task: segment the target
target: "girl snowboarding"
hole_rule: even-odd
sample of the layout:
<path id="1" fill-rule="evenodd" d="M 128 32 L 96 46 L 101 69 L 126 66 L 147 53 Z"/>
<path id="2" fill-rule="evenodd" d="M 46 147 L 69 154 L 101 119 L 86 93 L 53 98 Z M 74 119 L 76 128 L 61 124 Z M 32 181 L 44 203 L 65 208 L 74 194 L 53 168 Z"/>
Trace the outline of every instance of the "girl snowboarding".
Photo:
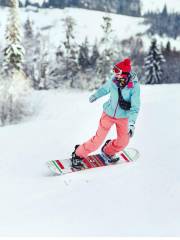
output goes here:
<path id="1" fill-rule="evenodd" d="M 131 71 L 131 59 L 124 59 L 123 61 L 116 63 L 113 69 L 114 73 L 114 76 L 98 89 L 94 94 L 90 96 L 89 100 L 91 103 L 95 101 L 99 98 L 108 94 L 110 94 L 110 97 L 108 101 L 104 103 L 103 107 L 103 111 L 96 134 L 92 138 L 80 145 L 76 145 L 74 150 L 72 154 L 72 160 L 71 158 L 73 168 L 81 169 L 83 167 L 82 163 L 82 159 L 87 157 L 90 153 L 96 150 L 100 147 L 107 135 L 109 131 L 113 124 L 117 125 L 116 126 L 117 135 L 116 139 L 111 140 L 107 140 L 101 149 L 102 153 L 106 159 L 110 162 L 115 162 L 119 160 L 115 155 L 122 150 L 128 145 L 130 137 L 132 137 L 134 133 L 135 127 L 135 123 L 139 112 L 140 106 L 140 85 L 138 81 L 136 73 Z"/>

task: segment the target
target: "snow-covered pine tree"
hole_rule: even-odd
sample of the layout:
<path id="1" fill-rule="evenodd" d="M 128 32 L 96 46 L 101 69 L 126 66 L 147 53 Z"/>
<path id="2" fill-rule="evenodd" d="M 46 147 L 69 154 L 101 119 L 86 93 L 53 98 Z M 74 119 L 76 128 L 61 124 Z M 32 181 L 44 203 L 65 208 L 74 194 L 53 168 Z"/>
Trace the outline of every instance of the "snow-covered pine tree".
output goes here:
<path id="1" fill-rule="evenodd" d="M 113 31 L 112 28 L 112 19 L 109 14 L 105 14 L 107 15 L 103 16 L 103 25 L 102 23 L 101 27 L 103 30 L 104 35 L 101 40 L 101 43 L 106 44 L 108 44 L 109 43 L 111 39 L 111 35 Z"/>
<path id="2" fill-rule="evenodd" d="M 26 98 L 30 90 L 29 82 L 24 73 L 22 65 L 23 61 L 24 50 L 21 44 L 21 34 L 19 21 L 18 8 L 18 0 L 10 0 L 10 12 L 7 24 L 6 38 L 7 46 L 4 51 L 3 62 L 3 66 L 2 70 L 0 74 L 0 125 L 3 125 L 12 123 L 16 123 L 20 120 L 26 115 L 30 114 L 29 110 L 26 104 Z"/>
<path id="3" fill-rule="evenodd" d="M 65 68 L 64 53 L 62 45 L 59 45 L 56 50 L 54 58 L 49 64 L 49 68 L 48 75 L 50 86 L 52 88 L 57 88 L 62 86 L 63 85 L 63 81 L 61 80 L 65 79 L 66 74 L 65 73 Z"/>
<path id="4" fill-rule="evenodd" d="M 50 88 L 49 83 L 49 64 L 50 62 L 48 50 L 49 44 L 49 40 L 45 37 L 43 37 L 42 40 L 42 45 L 40 57 L 39 66 L 40 77 L 39 80 L 39 89 L 46 89 L 46 90 Z"/>
<path id="5" fill-rule="evenodd" d="M 96 40 L 92 48 L 92 53 L 90 57 L 90 63 L 93 69 L 96 68 L 97 61 L 100 56 L 99 49 L 98 48 L 98 44 Z"/>
<path id="6" fill-rule="evenodd" d="M 56 53 L 56 61 L 57 63 L 61 63 L 62 58 L 64 55 L 64 51 L 63 53 L 62 47 L 60 44 L 57 49 L 55 55 Z"/>
<path id="7" fill-rule="evenodd" d="M 76 81 L 75 82 L 75 87 L 83 89 L 93 89 L 96 78 L 97 78 L 95 69 L 97 56 L 95 56 L 96 53 L 93 45 L 93 51 L 92 53 L 92 48 L 89 44 L 87 36 L 80 46 L 79 50 L 78 61 L 80 67 L 80 71 L 78 72 Z M 94 59 L 90 59 L 92 58 L 90 57 L 94 57 Z M 95 55 L 93 56 L 91 55 L 93 54 Z M 92 63 L 91 61 L 93 61 L 93 65 Z"/>
<path id="8" fill-rule="evenodd" d="M 82 45 L 81 43 L 79 47 L 78 60 L 79 66 L 81 67 L 81 71 L 85 71 L 86 69 L 90 67 L 90 60 L 89 51 L 90 49 L 89 44 L 87 36 L 84 41 L 83 43 L 82 41 Z"/>
<path id="9" fill-rule="evenodd" d="M 148 54 L 146 58 L 145 59 L 145 79 L 146 77 L 145 83 L 148 84 L 157 84 L 161 83 L 162 71 L 161 66 L 165 61 L 165 59 L 157 45 L 157 43 L 156 39 L 153 39 L 151 43 L 150 49 Z"/>
<path id="10" fill-rule="evenodd" d="M 64 21 L 65 35 L 65 40 L 63 43 L 65 50 L 64 54 L 65 68 L 65 76 L 64 80 L 68 82 L 70 87 L 74 87 L 74 82 L 76 78 L 76 74 L 77 74 L 79 70 L 78 59 L 78 52 L 77 45 L 75 41 L 74 32 L 75 22 L 73 18 L 69 16 L 68 16 L 62 21 Z"/>
<path id="11" fill-rule="evenodd" d="M 24 25 L 24 31 L 25 29 L 24 33 L 24 37 L 27 39 L 28 38 L 33 39 L 34 38 L 33 23 L 31 19 L 29 18 L 31 17 L 28 17 Z"/>
<path id="12" fill-rule="evenodd" d="M 35 34 L 33 29 L 33 25 L 32 20 L 28 17 L 24 25 L 24 32 L 23 45 L 25 50 L 24 63 L 24 70 L 27 76 L 31 79 L 32 83 L 32 84 L 35 88 L 35 68 L 36 62 L 39 57 L 39 53 L 37 57 L 36 50 L 38 47 L 38 39 Z"/>
<path id="13" fill-rule="evenodd" d="M 113 33 L 111 22 L 112 21 L 111 17 L 107 14 L 107 15 L 103 17 L 103 24 L 101 25 L 103 32 L 103 36 L 100 42 L 100 56 L 97 62 L 97 71 L 99 78 L 101 82 L 96 84 L 98 85 L 97 86 L 102 84 L 106 82 L 107 78 L 108 77 L 111 70 L 111 66 L 112 66 L 114 52 L 111 46 L 112 44 L 112 31 Z"/>
<path id="14" fill-rule="evenodd" d="M 35 89 L 39 89 L 40 75 L 41 56 L 42 48 L 42 36 L 40 32 L 41 31 L 37 31 L 37 32 L 34 37 L 33 45 L 31 45 L 33 43 L 31 42 L 29 43 L 31 46 L 32 48 L 32 55 L 29 56 L 30 59 L 28 60 L 32 63 L 29 64 L 32 64 L 32 74 L 33 88 Z M 28 41 L 27 43 L 28 44 Z M 27 57 L 28 59 L 28 56 Z"/>
<path id="15" fill-rule="evenodd" d="M 49 42 L 49 37 L 47 36 L 43 36 L 40 31 L 37 30 L 35 34 L 32 27 L 32 23 L 30 19 L 28 19 L 25 24 L 24 33 L 24 39 L 23 43 L 25 48 L 26 55 L 25 53 L 25 60 L 24 67 L 26 74 L 31 80 L 32 85 L 34 89 L 48 89 L 49 87 L 48 75 L 49 67 L 49 56 L 48 52 Z"/>
<path id="16" fill-rule="evenodd" d="M 44 36 L 39 32 L 36 33 L 35 38 L 36 47 L 34 53 L 34 57 L 33 61 L 34 67 L 34 80 L 33 78 L 34 88 L 37 89 L 48 89 L 50 88 L 49 77 L 49 71 L 50 57 L 48 49 L 49 49 L 49 36 Z"/>
<path id="17" fill-rule="evenodd" d="M 171 50 L 170 42 L 168 42 L 166 46 L 163 50 L 163 54 L 166 60 L 166 65 L 165 63 L 162 67 L 163 71 L 163 83 L 180 83 L 180 68 L 179 66 L 180 52 L 175 50 L 176 49 Z M 173 77 L 172 75 L 173 72 Z"/>
<path id="18" fill-rule="evenodd" d="M 8 0 L 10 1 L 9 16 L 6 31 L 6 41 L 7 45 L 5 49 L 4 50 L 4 62 L 3 67 L 5 72 L 8 74 L 14 71 L 14 70 L 23 71 L 22 62 L 23 64 L 24 49 L 21 43 L 21 35 L 19 19 L 19 1 L 17 0 Z"/>
<path id="19" fill-rule="evenodd" d="M 50 61 L 49 70 L 49 79 L 51 86 L 55 88 L 62 87 L 62 85 L 66 87 L 75 87 L 75 82 L 77 74 L 80 69 L 78 62 L 78 46 L 75 41 L 74 32 L 75 22 L 73 18 L 68 16 L 63 20 L 64 29 L 65 33 L 64 41 L 59 44 L 55 53 L 55 58 L 51 63 Z"/>

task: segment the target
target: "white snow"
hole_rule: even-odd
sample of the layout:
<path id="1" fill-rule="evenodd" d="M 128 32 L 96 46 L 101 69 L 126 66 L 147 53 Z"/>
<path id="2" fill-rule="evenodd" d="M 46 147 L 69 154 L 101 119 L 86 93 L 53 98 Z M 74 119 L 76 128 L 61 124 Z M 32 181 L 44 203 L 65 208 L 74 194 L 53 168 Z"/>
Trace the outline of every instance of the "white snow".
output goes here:
<path id="1" fill-rule="evenodd" d="M 45 163 L 51 159 L 64 158 L 69 156 L 75 144 L 84 142 L 95 133 L 102 110 L 102 104 L 107 97 L 102 98 L 91 104 L 87 100 L 91 93 L 86 91 L 57 90 L 34 92 L 33 101 L 40 113 L 20 124 L 0 128 L 0 187 L 1 191 L 0 202 L 0 236 L 126 236 L 180 236 L 180 209 L 179 205 L 180 199 L 180 177 L 179 173 L 180 165 L 179 157 L 180 153 L 179 143 L 180 135 L 179 127 L 180 117 L 180 110 L 179 106 L 180 98 L 180 84 L 173 85 L 141 86 L 141 110 L 137 122 L 135 135 L 128 146 L 140 149 L 141 157 L 135 164 L 102 168 L 56 177 L 51 177 Z M 107 138 L 115 136 L 114 127 Z"/>
<path id="2" fill-rule="evenodd" d="M 148 0 L 141 0 L 142 12 L 143 13 L 147 12 L 149 10 L 153 11 L 157 11 L 160 10 L 160 12 L 166 3 L 169 12 L 170 10 L 171 12 L 175 11 L 179 12 L 180 11 L 180 7 L 179 0 Z M 30 0 L 31 3 L 37 3 L 42 6 L 43 2 L 48 2 L 48 0 Z M 25 4 L 25 0 L 21 0 L 22 3 Z"/>
<path id="3" fill-rule="evenodd" d="M 86 37 L 88 37 L 89 43 L 94 44 L 95 39 L 99 40 L 102 36 L 103 33 L 101 27 L 103 20 L 104 12 L 96 11 L 74 8 L 67 8 L 63 9 L 40 9 L 39 12 L 29 11 L 28 12 L 24 9 L 20 9 L 20 14 L 21 22 L 23 25 L 29 16 L 34 23 L 35 30 L 40 29 L 42 34 L 48 38 L 50 46 L 49 48 L 51 53 L 54 53 L 59 44 L 63 42 L 65 36 L 64 31 L 63 23 L 62 19 L 68 16 L 73 17 L 76 23 L 75 30 L 75 36 L 76 40 L 79 44 L 84 41 Z M 126 15 L 108 14 L 112 17 L 112 22 L 113 36 L 120 40 L 127 39 L 131 37 L 134 37 L 139 34 L 144 34 L 149 27 L 149 25 L 143 25 L 144 18 L 125 16 Z M 5 27 L 7 19 L 8 13 L 8 8 L 0 8 L 0 14 L 1 18 L 0 25 L 0 41 L 5 45 Z M 171 43 L 171 48 L 176 47 L 175 48 L 180 50 L 180 36 L 175 40 L 171 38 L 165 37 L 158 37 L 158 42 L 159 44 L 163 43 L 165 47 L 169 39 Z M 143 41 L 144 39 L 145 50 L 148 50 L 152 39 L 149 35 L 146 34 L 142 36 Z"/>
<path id="4" fill-rule="evenodd" d="M 85 40 L 86 35 L 92 44 L 97 39 L 101 38 L 103 33 L 102 32 L 101 25 L 103 22 L 103 17 L 105 14 L 104 12 L 94 11 L 82 9 L 74 8 L 66 8 L 64 9 L 40 9 L 39 12 L 28 12 L 24 9 L 20 9 L 20 14 L 22 25 L 26 21 L 28 16 L 31 18 L 34 23 L 36 28 L 43 30 L 45 35 L 49 35 L 51 44 L 55 46 L 59 45 L 63 40 L 64 34 L 63 25 L 63 21 L 62 21 L 65 17 L 70 16 L 75 19 L 76 25 L 75 30 L 75 34 L 77 42 L 81 42 Z M 139 18 L 120 15 L 114 14 L 109 14 L 113 19 L 112 23 L 112 27 L 114 31 L 120 38 L 125 39 L 135 35 L 140 32 L 144 32 L 148 27 L 142 24 L 144 18 Z M 0 8 L 0 15 L 2 15 L 2 27 L 6 24 L 7 14 L 8 9 L 6 8 Z M 43 29 L 49 27 L 46 31 Z"/>

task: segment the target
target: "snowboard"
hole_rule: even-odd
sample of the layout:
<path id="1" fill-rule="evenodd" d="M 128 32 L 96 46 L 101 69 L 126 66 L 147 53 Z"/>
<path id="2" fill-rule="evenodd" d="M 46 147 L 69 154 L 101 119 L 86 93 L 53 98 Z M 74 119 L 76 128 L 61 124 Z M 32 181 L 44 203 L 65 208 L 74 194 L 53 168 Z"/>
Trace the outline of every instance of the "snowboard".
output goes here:
<path id="1" fill-rule="evenodd" d="M 107 159 L 103 154 L 95 154 L 91 155 L 86 158 L 83 159 L 83 168 L 79 170 L 79 169 L 72 168 L 71 163 L 71 158 L 59 160 L 51 160 L 47 162 L 48 167 L 53 174 L 56 175 L 62 175 L 79 171 L 83 171 L 89 169 L 93 169 L 93 168 L 109 166 L 122 164 L 126 164 L 134 162 L 138 159 L 140 155 L 138 150 L 133 148 L 128 148 L 118 153 L 119 159 L 117 162 L 113 163 L 109 163 Z"/>

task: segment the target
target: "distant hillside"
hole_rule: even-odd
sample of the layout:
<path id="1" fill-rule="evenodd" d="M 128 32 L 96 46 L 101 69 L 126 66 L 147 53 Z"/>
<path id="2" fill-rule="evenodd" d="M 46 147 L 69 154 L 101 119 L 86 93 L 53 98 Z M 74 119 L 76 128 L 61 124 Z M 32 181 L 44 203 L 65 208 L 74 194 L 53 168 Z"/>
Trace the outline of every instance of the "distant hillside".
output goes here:
<path id="1" fill-rule="evenodd" d="M 104 11 L 114 13 L 123 14 L 133 16 L 141 16 L 141 7 L 140 0 L 120 0 L 122 1 L 116 0 L 111 1 L 107 0 L 20 0 L 20 6 L 22 7 L 31 5 L 32 6 L 44 8 L 59 8 L 72 7 L 76 7 L 94 10 Z M 0 5 L 5 6 L 9 5 L 7 0 L 0 0 Z"/>
<path id="2" fill-rule="evenodd" d="M 137 16 L 144 15 L 144 13 L 151 12 L 157 12 L 162 11 L 163 8 L 166 3 L 168 12 L 180 12 L 180 7 L 179 0 L 134 0 L 81 0 L 20 0 L 20 6 L 22 7 L 32 5 L 34 6 L 48 8 L 46 7 L 63 8 L 68 6 L 72 6 L 90 9 L 103 11 L 107 11 L 115 13 L 119 13 L 127 15 Z M 8 2 L 8 0 L 0 0 L 0 5 L 2 6 L 6 6 Z"/>

